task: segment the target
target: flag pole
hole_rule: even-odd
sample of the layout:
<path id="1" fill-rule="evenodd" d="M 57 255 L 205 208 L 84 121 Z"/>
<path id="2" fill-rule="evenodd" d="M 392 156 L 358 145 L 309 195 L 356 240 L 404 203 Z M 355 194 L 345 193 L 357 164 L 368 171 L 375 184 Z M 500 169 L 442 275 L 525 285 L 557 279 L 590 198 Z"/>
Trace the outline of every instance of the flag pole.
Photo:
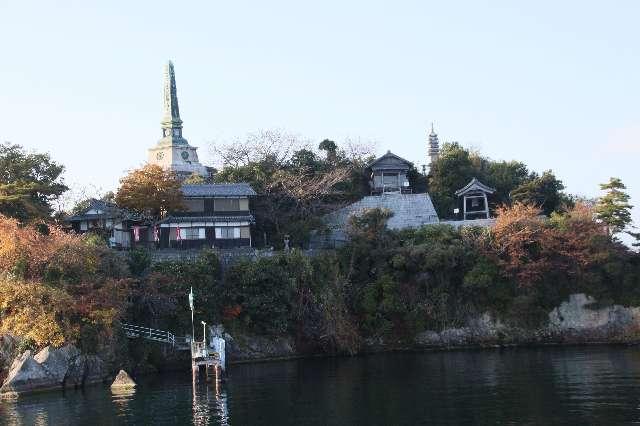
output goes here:
<path id="1" fill-rule="evenodd" d="M 194 316 L 194 296 L 192 287 L 190 288 L 189 299 L 189 303 L 191 311 L 192 327 L 192 342 L 195 341 Z"/>

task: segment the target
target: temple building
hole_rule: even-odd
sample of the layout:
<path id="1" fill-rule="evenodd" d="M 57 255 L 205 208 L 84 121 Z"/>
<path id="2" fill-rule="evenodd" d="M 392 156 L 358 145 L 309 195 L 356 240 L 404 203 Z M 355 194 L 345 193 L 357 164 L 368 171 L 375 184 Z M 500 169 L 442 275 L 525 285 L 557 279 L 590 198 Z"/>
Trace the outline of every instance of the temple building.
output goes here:
<path id="1" fill-rule="evenodd" d="M 379 195 L 385 193 L 411 193 L 411 188 L 408 179 L 408 173 L 412 165 L 412 163 L 388 151 L 387 153 L 368 164 L 365 169 L 370 175 L 370 184 L 371 195 Z"/>
<path id="2" fill-rule="evenodd" d="M 496 190 L 484 184 L 474 177 L 469 183 L 462 188 L 456 191 L 455 195 L 462 198 L 462 204 L 463 208 L 462 215 L 463 220 L 486 219 L 490 219 L 490 212 L 488 196 L 493 194 Z"/>
<path id="3" fill-rule="evenodd" d="M 348 239 L 347 231 L 350 218 L 371 209 L 382 209 L 389 210 L 392 214 L 387 223 L 387 228 L 396 230 L 410 228 L 417 228 L 426 225 L 439 223 L 439 219 L 429 194 L 425 193 L 414 193 L 408 178 L 408 173 L 413 164 L 389 151 L 387 153 L 367 165 L 365 170 L 369 175 L 369 184 L 372 194 L 322 217 L 326 228 L 321 232 L 317 232 L 312 235 L 309 244 L 311 248 L 331 248 L 343 245 Z"/>
<path id="4" fill-rule="evenodd" d="M 163 107 L 164 113 L 161 123 L 162 137 L 155 146 L 148 150 L 148 163 L 158 165 L 166 169 L 174 171 L 179 177 L 184 179 L 195 173 L 205 177 L 210 176 L 210 169 L 198 162 L 197 147 L 191 146 L 182 134 L 183 122 L 180 117 L 175 76 L 174 67 L 170 60 L 165 66 L 164 73 Z"/>

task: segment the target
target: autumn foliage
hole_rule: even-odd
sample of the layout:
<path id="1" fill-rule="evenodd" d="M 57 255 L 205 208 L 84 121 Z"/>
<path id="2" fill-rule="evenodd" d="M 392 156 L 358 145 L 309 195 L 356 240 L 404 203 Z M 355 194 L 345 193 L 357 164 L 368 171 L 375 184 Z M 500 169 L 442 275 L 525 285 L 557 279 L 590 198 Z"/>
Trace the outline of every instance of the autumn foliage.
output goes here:
<path id="1" fill-rule="evenodd" d="M 35 346 L 54 345 L 58 346 L 66 342 L 79 342 L 91 345 L 112 337 L 113 323 L 124 310 L 129 291 L 129 281 L 118 257 L 107 248 L 97 244 L 89 237 L 68 234 L 53 226 L 42 232 L 33 227 L 19 225 L 16 220 L 0 216 L 0 333 L 8 332 L 28 340 Z"/>
<path id="2" fill-rule="evenodd" d="M 157 165 L 150 164 L 138 169 L 134 170 L 120 180 L 120 186 L 116 194 L 115 201 L 119 206 L 149 217 L 159 218 L 167 212 L 181 209 L 183 201 L 180 182 L 174 173 Z"/>
<path id="3" fill-rule="evenodd" d="M 515 202 L 513 206 L 499 208 L 497 221 L 492 231 L 489 246 L 490 250 L 489 254 L 497 259 L 499 265 L 507 276 L 512 277 L 521 286 L 529 286 L 541 281 L 553 274 L 563 274 L 575 276 L 596 262 L 601 256 L 595 248 L 594 241 L 603 235 L 603 228 L 593 220 L 593 214 L 588 207 L 580 203 L 564 214 L 555 214 L 548 218 L 536 207 Z"/>

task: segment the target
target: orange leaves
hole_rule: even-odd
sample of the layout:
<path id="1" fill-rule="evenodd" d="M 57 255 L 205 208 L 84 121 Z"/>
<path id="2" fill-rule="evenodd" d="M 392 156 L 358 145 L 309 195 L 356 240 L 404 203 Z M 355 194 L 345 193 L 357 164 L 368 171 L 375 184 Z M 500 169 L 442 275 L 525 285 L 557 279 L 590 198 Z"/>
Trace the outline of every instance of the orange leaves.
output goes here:
<path id="1" fill-rule="evenodd" d="M 593 244 L 594 238 L 602 234 L 601 227 L 593 221 L 590 209 L 582 204 L 578 204 L 571 210 L 563 214 L 554 214 L 550 219 L 541 215 L 538 208 L 516 202 L 512 207 L 503 207 L 498 210 L 498 216 L 496 224 L 492 231 L 490 250 L 498 260 L 501 267 L 507 275 L 514 278 L 522 286 L 530 286 L 547 277 L 551 273 L 562 273 L 570 276 L 579 274 L 582 269 L 598 260 L 598 253 Z"/>
<path id="2" fill-rule="evenodd" d="M 21 227 L 15 219 L 11 219 L 0 215 L 0 269 L 5 272 L 17 273 L 26 278 L 31 278 L 42 274 L 44 267 L 50 262 L 52 258 L 66 246 L 79 243 L 81 239 L 77 236 L 64 233 L 61 229 L 51 225 L 49 235 L 44 235 L 31 226 Z"/>
<path id="3" fill-rule="evenodd" d="M 87 244 L 83 237 L 65 233 L 59 228 L 51 227 L 46 235 L 29 226 L 20 226 L 15 220 L 0 216 L 0 269 L 5 273 L 0 274 L 0 333 L 7 332 L 32 340 L 40 347 L 49 344 L 60 345 L 66 342 L 75 342 L 88 328 L 99 335 L 109 335 L 113 322 L 125 308 L 130 291 L 130 280 L 123 277 L 126 271 L 119 266 L 122 262 L 115 253 L 104 247 Z"/>
<path id="4" fill-rule="evenodd" d="M 238 317 L 242 311 L 242 307 L 240 305 L 236 304 L 237 305 L 228 306 L 224 307 L 223 312 L 223 318 L 227 321 L 232 320 Z"/>
<path id="5" fill-rule="evenodd" d="M 157 165 L 147 165 L 140 169 L 134 170 L 120 180 L 121 185 L 116 195 L 116 202 L 119 206 L 147 216 L 158 217 L 169 211 L 179 210 L 182 206 L 182 200 L 181 184 L 173 172 L 165 170 Z"/>

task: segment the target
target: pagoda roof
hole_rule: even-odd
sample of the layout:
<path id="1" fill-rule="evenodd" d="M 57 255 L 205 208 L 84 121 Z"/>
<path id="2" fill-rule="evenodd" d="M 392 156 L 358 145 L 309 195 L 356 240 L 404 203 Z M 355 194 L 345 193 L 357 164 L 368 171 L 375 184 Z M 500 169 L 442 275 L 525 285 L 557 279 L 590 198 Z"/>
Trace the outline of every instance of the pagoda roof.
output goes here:
<path id="1" fill-rule="evenodd" d="M 474 177 L 467 185 L 460 189 L 455 192 L 455 196 L 461 196 L 471 192 L 477 191 L 489 194 L 492 194 L 497 190 L 484 184 Z"/>

